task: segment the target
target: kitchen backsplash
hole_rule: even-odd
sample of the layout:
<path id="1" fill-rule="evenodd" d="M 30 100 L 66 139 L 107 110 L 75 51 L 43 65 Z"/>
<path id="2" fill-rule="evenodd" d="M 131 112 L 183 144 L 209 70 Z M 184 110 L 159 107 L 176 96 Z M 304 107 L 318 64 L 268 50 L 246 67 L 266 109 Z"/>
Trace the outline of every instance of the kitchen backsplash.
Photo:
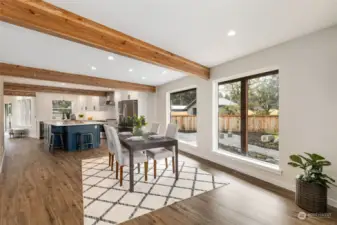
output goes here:
<path id="1" fill-rule="evenodd" d="M 99 120 L 112 119 L 116 119 L 116 114 L 115 110 L 108 110 L 106 111 L 92 111 L 76 112 L 75 114 L 77 119 L 79 118 L 78 116 L 80 113 L 84 114 L 84 119 L 87 119 L 88 117 L 92 117 L 93 120 Z"/>

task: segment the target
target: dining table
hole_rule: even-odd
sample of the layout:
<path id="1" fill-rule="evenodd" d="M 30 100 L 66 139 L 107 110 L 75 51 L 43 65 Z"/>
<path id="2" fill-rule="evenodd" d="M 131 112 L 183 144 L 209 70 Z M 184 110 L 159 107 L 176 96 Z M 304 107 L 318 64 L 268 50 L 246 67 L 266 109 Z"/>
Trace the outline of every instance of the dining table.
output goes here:
<path id="1" fill-rule="evenodd" d="M 129 176 L 130 182 L 129 191 L 132 192 L 134 191 L 134 157 L 133 159 L 134 152 L 148 150 L 148 149 L 157 148 L 165 148 L 169 150 L 174 151 L 175 161 L 175 179 L 178 180 L 179 176 L 179 172 L 178 167 L 179 169 L 178 150 L 178 143 L 177 139 L 172 138 L 163 136 L 163 137 L 155 139 L 151 139 L 151 135 L 144 135 L 142 139 L 143 140 L 132 140 L 128 139 L 133 135 L 125 135 L 119 134 L 119 139 L 121 143 L 121 145 L 129 151 L 129 171 L 130 169 Z"/>

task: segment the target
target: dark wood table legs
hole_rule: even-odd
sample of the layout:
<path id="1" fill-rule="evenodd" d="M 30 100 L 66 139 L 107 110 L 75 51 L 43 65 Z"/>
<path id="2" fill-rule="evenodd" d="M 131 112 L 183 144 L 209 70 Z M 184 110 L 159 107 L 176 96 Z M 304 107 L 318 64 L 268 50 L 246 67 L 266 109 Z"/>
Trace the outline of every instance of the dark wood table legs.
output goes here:
<path id="1" fill-rule="evenodd" d="M 129 174 L 129 191 L 132 192 L 134 191 L 134 166 L 133 151 L 131 148 L 129 151 L 129 171 L 130 169 Z"/>

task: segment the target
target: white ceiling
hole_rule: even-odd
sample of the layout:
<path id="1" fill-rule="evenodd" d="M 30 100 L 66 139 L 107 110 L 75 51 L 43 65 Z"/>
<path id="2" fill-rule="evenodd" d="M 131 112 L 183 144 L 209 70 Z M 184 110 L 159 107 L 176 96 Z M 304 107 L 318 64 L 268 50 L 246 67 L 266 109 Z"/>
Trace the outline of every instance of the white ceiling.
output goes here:
<path id="1" fill-rule="evenodd" d="M 2 22 L 0 22 L 0 62 L 15 64 L 58 71 L 99 77 L 144 84 L 157 86 L 185 76 L 183 73 L 167 69 L 126 57 L 114 54 L 56 37 Z M 108 56 L 113 56 L 114 60 L 108 60 Z M 95 71 L 91 70 L 91 65 L 97 68 Z M 132 72 L 128 71 L 132 68 Z"/>
<path id="2" fill-rule="evenodd" d="M 52 81 L 48 81 L 32 79 L 22 78 L 7 76 L 4 77 L 4 82 L 16 83 L 21 84 L 37 85 L 44 86 L 50 86 L 55 87 L 70 88 L 87 90 L 106 91 L 110 91 L 115 89 L 113 89 L 107 88 L 94 86 L 82 85 L 75 84 L 69 83 L 56 82 Z"/>
<path id="3" fill-rule="evenodd" d="M 167 1 L 149 0 L 99 0 L 46 0 L 53 4 L 142 40 L 204 65 L 211 67 L 227 61 L 283 42 L 297 37 L 332 25 L 337 23 L 337 0 L 331 0 L 199 0 L 171 0 Z M 234 37 L 228 37 L 227 32 L 232 29 L 238 34 Z"/>
<path id="4" fill-rule="evenodd" d="M 337 23 L 337 1 L 333 0 L 201 0 L 172 0 L 168 1 L 146 0 L 139 1 L 129 0 L 102 0 L 98 1 L 90 0 L 46 0 L 51 3 L 93 20 L 189 59 L 210 67 L 283 42 Z M 52 36 L 5 23 L 0 21 L 0 62 L 15 64 L 59 71 L 113 79 L 157 86 L 185 76 L 183 73 L 167 69 L 72 42 Z M 232 29 L 236 31 L 236 36 L 228 37 L 227 32 Z M 115 60 L 109 61 L 107 56 L 113 56 Z M 91 66 L 95 66 L 97 70 L 91 70 Z M 133 71 L 129 72 L 130 67 Z"/>

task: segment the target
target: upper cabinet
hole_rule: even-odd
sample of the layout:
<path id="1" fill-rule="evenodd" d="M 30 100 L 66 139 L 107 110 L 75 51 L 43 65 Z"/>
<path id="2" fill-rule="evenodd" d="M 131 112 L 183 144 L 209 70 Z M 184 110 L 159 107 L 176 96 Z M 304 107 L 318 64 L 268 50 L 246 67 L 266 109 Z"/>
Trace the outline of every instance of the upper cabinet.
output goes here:
<path id="1" fill-rule="evenodd" d="M 78 102 L 77 107 L 78 105 L 78 111 L 85 111 L 86 109 L 86 104 L 87 106 L 86 100 L 86 96 L 78 96 Z"/>
<path id="2" fill-rule="evenodd" d="M 105 103 L 106 101 L 106 97 L 102 96 L 78 96 L 78 110 L 81 111 L 102 111 L 106 110 Z"/>

